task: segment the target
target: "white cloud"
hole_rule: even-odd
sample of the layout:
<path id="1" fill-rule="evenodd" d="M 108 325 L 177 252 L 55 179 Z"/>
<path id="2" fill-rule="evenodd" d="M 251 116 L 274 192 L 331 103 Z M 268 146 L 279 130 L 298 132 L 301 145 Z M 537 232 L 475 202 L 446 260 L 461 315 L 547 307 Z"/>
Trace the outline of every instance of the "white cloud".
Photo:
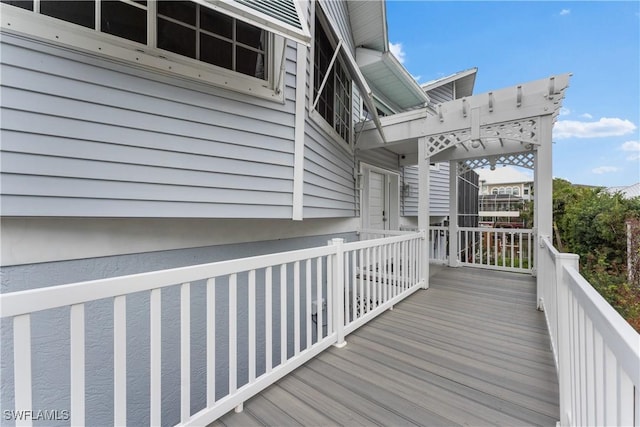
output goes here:
<path id="1" fill-rule="evenodd" d="M 625 141 L 620 147 L 621 150 L 630 153 L 627 157 L 627 160 L 633 161 L 640 160 L 640 141 Z"/>
<path id="2" fill-rule="evenodd" d="M 533 176 L 531 171 L 517 168 L 512 166 L 503 166 L 498 165 L 494 171 L 487 168 L 474 170 L 478 173 L 480 180 L 486 181 L 487 184 L 513 183 L 522 182 L 529 182 L 533 181 Z"/>
<path id="3" fill-rule="evenodd" d="M 570 9 L 562 9 L 559 14 L 561 15 L 559 16 L 563 16 L 568 15 L 572 12 L 571 11 Z"/>
<path id="4" fill-rule="evenodd" d="M 602 174 L 615 172 L 619 171 L 619 167 L 607 166 L 601 166 L 596 168 L 592 169 L 592 173 L 597 174 Z"/>
<path id="5" fill-rule="evenodd" d="M 593 116 L 591 114 L 587 113 L 583 113 L 580 117 L 588 119 L 593 119 Z"/>
<path id="6" fill-rule="evenodd" d="M 632 151 L 630 152 L 639 151 L 640 153 L 640 142 L 638 141 L 626 141 L 621 145 L 620 149 L 624 151 Z"/>
<path id="7" fill-rule="evenodd" d="M 581 138 L 592 138 L 616 136 L 620 136 L 628 134 L 636 130 L 636 125 L 630 121 L 617 118 L 608 118 L 604 117 L 595 122 L 588 122 L 565 120 L 559 120 L 554 127 L 554 139 Z"/>
<path id="8" fill-rule="evenodd" d="M 422 76 L 420 75 L 411 75 L 418 83 L 421 80 Z"/>
<path id="9" fill-rule="evenodd" d="M 403 49 L 402 44 L 403 43 L 395 43 L 389 42 L 389 49 L 393 55 L 397 58 L 400 63 L 404 63 L 406 54 Z"/>
<path id="10" fill-rule="evenodd" d="M 571 114 L 571 110 L 565 107 L 561 107 L 559 114 L 560 116 L 567 115 Z"/>

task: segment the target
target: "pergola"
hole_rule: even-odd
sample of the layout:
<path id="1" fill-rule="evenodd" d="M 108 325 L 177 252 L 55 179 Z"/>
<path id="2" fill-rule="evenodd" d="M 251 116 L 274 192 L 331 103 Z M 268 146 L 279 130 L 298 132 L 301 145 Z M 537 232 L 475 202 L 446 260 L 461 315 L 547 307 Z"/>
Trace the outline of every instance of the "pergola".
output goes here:
<path id="1" fill-rule="evenodd" d="M 429 200 L 429 167 L 431 163 L 450 161 L 450 197 L 449 236 L 457 236 L 458 200 L 457 175 L 466 171 L 484 166 L 511 165 L 534 169 L 534 232 L 537 238 L 552 235 L 552 128 L 560 109 L 571 74 L 563 74 L 486 93 L 454 100 L 437 105 L 435 114 L 424 108 L 380 118 L 381 131 L 371 122 L 365 123 L 357 148 L 364 150 L 383 148 L 399 154 L 402 165 L 419 165 L 419 202 L 418 225 L 420 229 L 428 230 L 430 213 Z M 449 254 L 458 253 L 457 238 L 450 238 Z M 427 261 L 423 273 L 428 285 L 429 265 Z M 449 260 L 450 266 L 457 266 L 457 258 L 452 255 Z M 536 260 L 540 248 L 536 244 Z M 538 280 L 538 296 L 541 288 Z"/>

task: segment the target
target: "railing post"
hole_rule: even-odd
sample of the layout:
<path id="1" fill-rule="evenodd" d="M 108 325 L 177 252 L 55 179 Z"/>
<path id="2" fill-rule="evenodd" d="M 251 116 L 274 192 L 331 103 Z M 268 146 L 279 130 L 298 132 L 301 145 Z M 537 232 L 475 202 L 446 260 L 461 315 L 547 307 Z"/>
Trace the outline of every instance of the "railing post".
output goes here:
<path id="1" fill-rule="evenodd" d="M 574 268 L 577 272 L 579 269 L 579 256 L 575 254 L 558 254 L 555 263 L 556 295 L 557 342 L 558 362 L 559 398 L 560 414 L 560 426 L 568 426 L 572 424 L 571 403 L 571 369 L 570 350 L 569 311 L 568 309 L 569 293 L 567 284 L 565 280 L 565 268 Z"/>
<path id="2" fill-rule="evenodd" d="M 422 281 L 422 289 L 429 289 L 429 240 L 428 229 L 421 229 L 420 231 L 422 242 L 421 240 L 421 245 L 420 264 L 422 267 L 420 272 L 421 276 L 420 280 Z"/>
<path id="3" fill-rule="evenodd" d="M 333 269 L 332 273 L 334 288 L 332 294 L 333 301 L 332 308 L 333 324 L 335 328 L 337 336 L 334 346 L 340 348 L 346 346 L 344 331 L 344 325 L 345 321 L 344 314 L 344 291 L 345 287 L 344 278 L 344 254 L 343 247 L 344 239 L 340 238 L 334 238 L 329 242 L 336 247 L 336 254 L 334 255 Z"/>

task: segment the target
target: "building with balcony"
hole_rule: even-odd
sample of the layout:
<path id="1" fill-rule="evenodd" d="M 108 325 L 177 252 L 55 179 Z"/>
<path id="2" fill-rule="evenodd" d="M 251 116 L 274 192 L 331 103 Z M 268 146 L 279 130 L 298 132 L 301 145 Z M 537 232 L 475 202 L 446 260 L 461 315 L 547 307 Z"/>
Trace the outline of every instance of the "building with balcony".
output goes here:
<path id="1" fill-rule="evenodd" d="M 561 254 L 551 245 L 552 129 L 571 77 L 560 74 L 472 96 L 466 73 L 452 95 L 435 103 L 389 51 L 384 1 L 83 1 L 0 1 L 2 44 L 1 349 L 3 425 L 146 425 L 481 424 L 640 425 L 640 338 L 579 274 L 575 255 Z M 471 171 L 499 164 L 535 169 L 533 229 L 486 229 L 461 224 L 460 176 L 473 183 Z M 457 80 L 435 82 L 436 93 Z"/>

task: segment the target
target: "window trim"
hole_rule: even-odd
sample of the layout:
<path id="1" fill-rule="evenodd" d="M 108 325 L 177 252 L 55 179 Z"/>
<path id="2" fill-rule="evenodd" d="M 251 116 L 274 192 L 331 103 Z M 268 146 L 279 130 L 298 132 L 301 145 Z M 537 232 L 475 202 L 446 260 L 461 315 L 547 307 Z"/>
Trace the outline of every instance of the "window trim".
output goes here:
<path id="1" fill-rule="evenodd" d="M 196 81 L 277 102 L 284 103 L 284 79 L 280 79 L 278 88 L 274 87 L 278 80 L 279 60 L 286 47 L 286 40 L 269 32 L 268 49 L 271 54 L 267 55 L 268 79 L 264 80 L 157 48 L 155 37 L 156 8 L 154 2 L 149 2 L 148 19 L 148 45 L 139 43 L 93 29 L 87 28 L 52 17 L 6 4 L 0 2 L 0 27 L 3 31 L 60 45 L 66 46 L 123 63 L 128 66 L 137 66 L 151 71 Z"/>
<path id="2" fill-rule="evenodd" d="M 307 107 L 311 120 L 323 130 L 337 146 L 350 154 L 354 154 L 354 136 L 355 130 L 353 112 L 353 87 L 355 84 L 354 79 L 343 57 L 344 53 L 339 51 L 335 62 L 339 62 L 350 79 L 351 87 L 349 111 L 349 120 L 351 128 L 349 134 L 349 141 L 344 140 L 332 125 L 324 119 L 321 113 L 316 110 L 313 105 L 315 98 L 315 42 L 310 47 L 311 52 L 310 56 L 311 60 L 310 65 L 310 76 L 308 88 Z M 335 53 L 336 48 L 342 51 L 343 47 L 339 46 L 339 41 L 329 21 L 323 13 L 318 13 L 317 6 L 312 8 L 313 13 L 309 21 L 313 23 L 313 40 L 315 41 L 316 31 L 316 16 L 323 27 L 322 28 L 330 42 Z"/>

